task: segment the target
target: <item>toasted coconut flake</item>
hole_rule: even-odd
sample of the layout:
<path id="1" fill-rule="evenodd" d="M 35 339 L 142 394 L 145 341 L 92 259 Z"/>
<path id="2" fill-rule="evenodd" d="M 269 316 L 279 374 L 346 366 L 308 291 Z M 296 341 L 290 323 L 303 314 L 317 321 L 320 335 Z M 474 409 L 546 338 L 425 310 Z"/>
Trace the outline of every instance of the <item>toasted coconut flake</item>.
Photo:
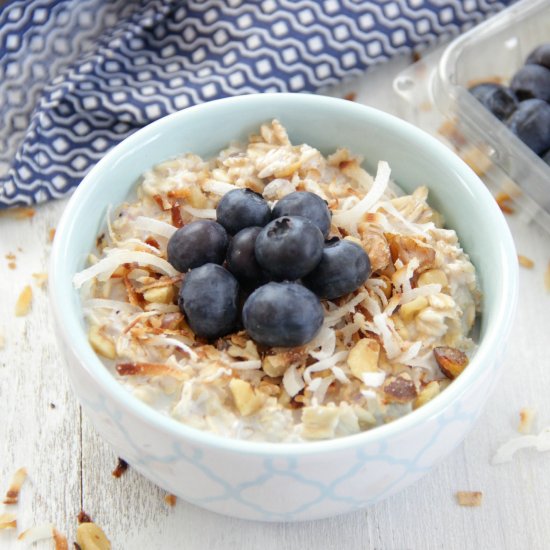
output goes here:
<path id="1" fill-rule="evenodd" d="M 535 265 L 533 260 L 523 255 L 519 254 L 518 255 L 518 261 L 520 266 L 528 269 L 532 269 Z"/>
<path id="2" fill-rule="evenodd" d="M 181 380 L 185 380 L 188 375 L 177 369 L 164 364 L 156 363 L 121 363 L 116 366 L 117 373 L 122 376 L 169 376 Z"/>
<path id="3" fill-rule="evenodd" d="M 117 464 L 115 468 L 112 472 L 112 476 L 118 478 L 119 478 L 125 473 L 128 468 L 128 463 L 123 459 L 119 457 L 118 458 Z"/>
<path id="4" fill-rule="evenodd" d="M 188 346 L 184 343 L 178 339 L 165 337 L 161 336 L 156 336 L 158 337 L 149 338 L 146 343 L 156 346 L 171 346 L 175 347 L 185 353 L 193 360 L 197 360 L 198 358 L 197 354 Z M 253 368 L 259 368 L 258 366 Z"/>
<path id="5" fill-rule="evenodd" d="M 363 198 L 354 206 L 350 209 L 338 212 L 333 217 L 333 223 L 348 230 L 355 235 L 357 225 L 360 220 L 380 199 L 384 193 L 388 185 L 391 171 L 388 163 L 384 161 L 379 161 L 378 166 L 377 173 L 371 188 Z"/>
<path id="6" fill-rule="evenodd" d="M 518 427 L 518 431 L 523 434 L 529 434 L 532 432 L 533 426 L 536 416 L 536 410 L 533 408 L 526 407 L 521 409 L 519 414 L 520 420 Z"/>
<path id="7" fill-rule="evenodd" d="M 293 397 L 299 393 L 305 386 L 304 380 L 301 374 L 298 372 L 296 363 L 287 368 L 283 376 L 283 387 L 290 397 Z"/>
<path id="8" fill-rule="evenodd" d="M 136 228 L 151 233 L 170 239 L 175 232 L 177 228 L 169 224 L 156 219 L 143 216 L 138 216 L 133 222 Z"/>
<path id="9" fill-rule="evenodd" d="M 56 230 L 55 228 L 50 228 L 48 232 L 48 238 L 49 242 L 53 242 L 54 238 L 55 238 Z"/>
<path id="10" fill-rule="evenodd" d="M 192 207 L 187 205 L 182 205 L 182 209 L 193 216 L 197 218 L 204 219 L 209 219 L 216 220 L 216 209 L 200 209 Z"/>
<path id="11" fill-rule="evenodd" d="M 483 493 L 479 491 L 458 491 L 456 494 L 457 500 L 459 505 L 464 506 L 473 507 L 477 507 L 481 506 L 482 502 Z"/>
<path id="12" fill-rule="evenodd" d="M 509 462 L 513 459 L 514 454 L 519 450 L 526 448 L 533 448 L 539 452 L 546 452 L 550 451 L 550 427 L 546 427 L 537 435 L 525 435 L 511 439 L 499 447 L 493 458 L 492 463 L 494 465 Z"/>
<path id="13" fill-rule="evenodd" d="M 146 252 L 135 251 L 114 249 L 111 253 L 93 265 L 76 274 L 73 278 L 73 284 L 77 290 L 87 281 L 99 276 L 103 274 L 107 274 L 107 278 L 120 266 L 126 263 L 136 263 L 140 265 L 149 265 L 154 267 L 162 274 L 174 277 L 180 274 L 167 261 L 150 253 Z"/>
<path id="14" fill-rule="evenodd" d="M 17 504 L 21 488 L 23 484 L 27 477 L 27 472 L 26 468 L 22 467 L 17 470 L 14 474 L 12 480 L 5 497 L 3 503 L 9 505 Z"/>
<path id="15" fill-rule="evenodd" d="M 177 498 L 175 495 L 171 494 L 166 494 L 168 495 L 165 495 L 164 499 L 167 505 L 174 507 L 176 504 Z"/>
<path id="16" fill-rule="evenodd" d="M 27 529 L 18 535 L 18 540 L 27 542 L 29 545 L 40 540 L 53 538 L 53 533 L 55 528 L 52 523 L 44 523 Z"/>
<path id="17" fill-rule="evenodd" d="M 544 282 L 545 288 L 547 292 L 550 292 L 550 262 L 549 262 L 546 270 L 544 276 Z"/>
<path id="18" fill-rule="evenodd" d="M 26 316 L 29 312 L 31 308 L 32 302 L 32 288 L 28 284 L 20 294 L 16 303 L 15 310 L 15 315 L 19 317 Z"/>
<path id="19" fill-rule="evenodd" d="M 68 543 L 67 538 L 54 527 L 53 530 L 53 538 L 55 546 L 55 550 L 68 550 Z"/>
<path id="20" fill-rule="evenodd" d="M 12 513 L 4 513 L 0 515 L 0 530 L 5 530 L 14 529 L 17 527 L 17 523 L 16 514 Z"/>

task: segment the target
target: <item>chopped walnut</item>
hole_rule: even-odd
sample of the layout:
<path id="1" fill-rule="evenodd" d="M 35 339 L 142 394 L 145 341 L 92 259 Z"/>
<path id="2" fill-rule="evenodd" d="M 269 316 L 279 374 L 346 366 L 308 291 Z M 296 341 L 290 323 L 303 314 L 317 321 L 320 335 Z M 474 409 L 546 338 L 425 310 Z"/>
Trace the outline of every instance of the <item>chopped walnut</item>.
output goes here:
<path id="1" fill-rule="evenodd" d="M 384 392 L 388 401 L 392 402 L 405 403 L 411 401 L 417 397 L 417 391 L 413 381 L 408 373 L 402 373 L 397 376 L 392 376 L 388 377 L 383 387 Z"/>
<path id="2" fill-rule="evenodd" d="M 479 491 L 458 491 L 456 494 L 458 504 L 462 506 L 475 507 L 481 506 L 483 494 Z"/>
<path id="3" fill-rule="evenodd" d="M 437 347 L 433 350 L 436 361 L 442 372 L 450 379 L 454 379 L 461 374 L 468 364 L 469 360 L 465 353 L 455 348 L 444 346 Z"/>

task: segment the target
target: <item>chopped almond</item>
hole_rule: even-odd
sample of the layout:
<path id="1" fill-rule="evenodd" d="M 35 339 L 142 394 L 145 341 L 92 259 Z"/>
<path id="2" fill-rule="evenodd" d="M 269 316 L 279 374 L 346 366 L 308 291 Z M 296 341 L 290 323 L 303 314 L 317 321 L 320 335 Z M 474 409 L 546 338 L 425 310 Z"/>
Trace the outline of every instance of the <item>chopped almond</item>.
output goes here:
<path id="1" fill-rule="evenodd" d="M 114 342 L 109 337 L 105 335 L 101 328 L 97 325 L 92 325 L 89 330 L 88 337 L 90 344 L 96 353 L 108 359 L 115 359 L 116 355 L 116 348 Z"/>
<path id="2" fill-rule="evenodd" d="M 247 382 L 238 378 L 234 378 L 229 382 L 229 387 L 234 399 L 237 408 L 242 416 L 248 416 L 258 411 L 261 407 L 263 403 L 263 398 L 255 392 L 253 387 Z"/>
<path id="3" fill-rule="evenodd" d="M 14 474 L 12 480 L 5 497 L 3 503 L 9 505 L 17 504 L 20 491 L 22 486 L 24 482 L 27 477 L 27 472 L 26 468 L 19 468 Z"/>
<path id="4" fill-rule="evenodd" d="M 172 507 L 175 506 L 177 498 L 175 495 L 171 494 L 166 494 L 168 495 L 165 495 L 164 499 L 166 503 L 167 504 Z"/>
<path id="5" fill-rule="evenodd" d="M 437 347 L 433 350 L 436 361 L 442 372 L 450 379 L 454 379 L 461 374 L 468 364 L 469 360 L 465 353 L 455 348 L 444 346 Z"/>
<path id="6" fill-rule="evenodd" d="M 411 401 L 417 397 L 417 391 L 413 381 L 408 373 L 402 373 L 395 377 L 393 376 L 388 377 L 383 388 L 387 399 L 392 402 L 405 403 Z"/>
<path id="7" fill-rule="evenodd" d="M 15 315 L 19 317 L 26 316 L 29 312 L 31 308 L 32 302 L 32 289 L 28 284 L 20 294 L 16 303 L 15 310 Z"/>
<path id="8" fill-rule="evenodd" d="M 481 506 L 482 502 L 483 493 L 479 491 L 458 491 L 456 494 L 458 504 L 462 506 L 475 507 Z"/>
<path id="9" fill-rule="evenodd" d="M 66 537 L 55 528 L 53 530 L 53 538 L 55 546 L 55 550 L 68 550 L 68 542 Z"/>
<path id="10" fill-rule="evenodd" d="M 519 265 L 528 269 L 531 269 L 535 266 L 534 261 L 524 255 L 518 254 L 518 259 Z"/>

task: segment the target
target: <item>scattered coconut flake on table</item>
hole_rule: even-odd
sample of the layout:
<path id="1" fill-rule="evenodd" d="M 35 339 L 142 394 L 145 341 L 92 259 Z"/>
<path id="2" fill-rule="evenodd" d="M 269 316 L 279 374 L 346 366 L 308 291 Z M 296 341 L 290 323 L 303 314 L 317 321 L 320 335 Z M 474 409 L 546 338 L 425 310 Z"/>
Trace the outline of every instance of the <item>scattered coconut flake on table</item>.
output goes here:
<path id="1" fill-rule="evenodd" d="M 527 448 L 532 448 L 540 452 L 546 452 L 550 451 L 550 427 L 546 427 L 537 435 L 525 435 L 511 439 L 499 447 L 492 460 L 492 464 L 495 465 L 512 461 L 514 454 L 519 450 Z"/>
<path id="2" fill-rule="evenodd" d="M 53 537 L 55 548 L 55 550 L 68 550 L 68 543 L 67 538 L 54 527 L 53 530 Z"/>
<path id="3" fill-rule="evenodd" d="M 9 505 L 17 504 L 20 491 L 23 484 L 27 477 L 27 471 L 24 467 L 18 469 L 14 474 L 3 503 Z"/>
<path id="4" fill-rule="evenodd" d="M 483 493 L 479 491 L 458 491 L 456 494 L 458 504 L 462 506 L 475 507 L 481 506 L 482 502 Z"/>
<path id="5" fill-rule="evenodd" d="M 524 255 L 518 254 L 518 259 L 519 265 L 523 267 L 528 269 L 532 269 L 534 266 L 534 261 Z"/>
<path id="6" fill-rule="evenodd" d="M 31 308 L 32 302 L 32 289 L 28 284 L 20 294 L 17 300 L 15 307 L 15 315 L 19 317 L 26 316 L 29 312 Z"/>
<path id="7" fill-rule="evenodd" d="M 31 527 L 20 533 L 17 540 L 26 542 L 29 546 L 30 545 L 40 540 L 49 539 L 53 539 L 55 526 L 51 523 L 45 523 Z"/>

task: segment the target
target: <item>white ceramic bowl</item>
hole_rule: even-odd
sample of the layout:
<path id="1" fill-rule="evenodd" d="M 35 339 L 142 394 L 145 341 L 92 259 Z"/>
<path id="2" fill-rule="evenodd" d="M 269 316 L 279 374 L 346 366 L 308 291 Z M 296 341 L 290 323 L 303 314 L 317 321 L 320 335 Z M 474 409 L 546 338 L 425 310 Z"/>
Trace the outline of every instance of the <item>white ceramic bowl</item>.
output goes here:
<path id="1" fill-rule="evenodd" d="M 60 342 L 67 359 L 67 372 L 84 410 L 101 436 L 138 471 L 168 491 L 192 503 L 220 513 L 253 520 L 294 521 L 320 518 L 356 510 L 401 490 L 424 475 L 461 442 L 475 422 L 496 380 L 517 300 L 517 259 L 510 232 L 493 198 L 473 172 L 447 148 L 428 135 L 401 120 L 353 102 L 311 95 L 267 94 L 225 99 L 190 108 L 166 117 L 135 133 L 107 154 L 87 175 L 70 201 L 58 227 L 52 253 L 50 291 Z M 483 294 L 479 347 L 466 371 L 434 400 L 403 418 L 367 432 L 335 440 L 294 444 L 245 442 L 223 438 L 185 426 L 153 410 L 132 396 L 109 373 L 88 344 L 78 293 L 72 288 L 72 276 L 82 268 L 102 226 L 107 206 L 122 202 L 144 170 L 175 155 L 190 151 L 209 158 L 234 139 L 245 140 L 260 124 L 276 117 L 286 126 L 294 143 L 305 142 L 327 153 L 342 145 L 364 156 L 371 172 L 379 160 L 389 161 L 394 179 L 408 192 L 425 183 L 430 189 L 429 203 L 443 213 L 449 226 L 455 229 L 477 269 Z"/>

